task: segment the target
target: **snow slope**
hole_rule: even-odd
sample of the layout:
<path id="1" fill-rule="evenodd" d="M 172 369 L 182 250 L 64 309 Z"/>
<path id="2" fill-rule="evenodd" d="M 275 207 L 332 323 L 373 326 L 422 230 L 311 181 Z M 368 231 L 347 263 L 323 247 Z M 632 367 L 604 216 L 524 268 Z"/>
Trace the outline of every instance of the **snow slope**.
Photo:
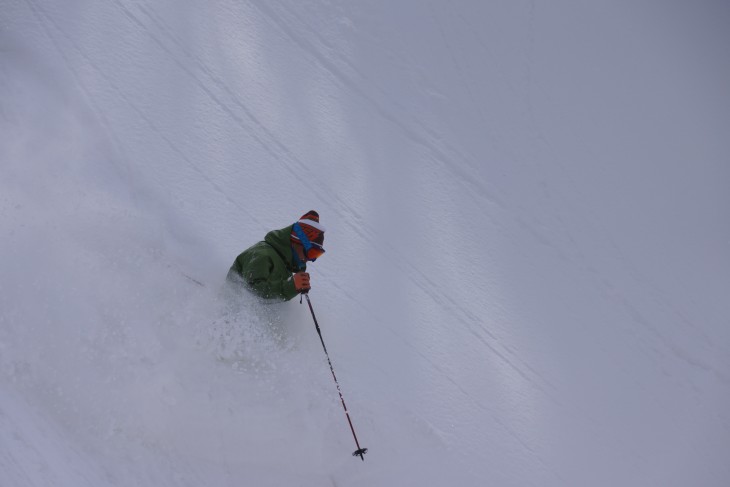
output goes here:
<path id="1" fill-rule="evenodd" d="M 277 0 L 193 2 L 4 0 L 0 19 L 0 486 L 269 485 L 726 486 L 730 480 L 730 258 L 730 137 L 730 59 L 727 54 L 730 9 L 722 2 L 507 2 L 451 1 L 346 2 Z M 219 287 L 238 252 L 314 208 L 327 228 L 327 255 L 311 266 L 313 303 L 361 443 L 370 449 L 364 463 L 349 456 L 355 448 L 308 310 L 296 301 L 265 309 L 243 297 L 233 309 Z"/>

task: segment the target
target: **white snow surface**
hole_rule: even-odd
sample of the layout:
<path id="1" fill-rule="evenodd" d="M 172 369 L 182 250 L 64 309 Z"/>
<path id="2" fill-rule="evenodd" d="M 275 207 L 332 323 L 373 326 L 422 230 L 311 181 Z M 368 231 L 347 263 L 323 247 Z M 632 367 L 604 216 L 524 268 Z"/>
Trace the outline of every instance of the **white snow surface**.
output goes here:
<path id="1" fill-rule="evenodd" d="M 730 102 L 730 8 L 726 2 L 414 1 L 337 2 L 328 0 L 106 1 L 3 0 L 0 11 L 0 487 L 83 486 L 730 486 Z M 241 295 L 235 307 L 220 293 L 225 274 L 237 253 L 313 208 L 320 212 L 328 253 L 311 266 L 311 299 L 361 445 L 370 452 L 360 461 L 308 308 L 297 300 L 266 308 Z"/>

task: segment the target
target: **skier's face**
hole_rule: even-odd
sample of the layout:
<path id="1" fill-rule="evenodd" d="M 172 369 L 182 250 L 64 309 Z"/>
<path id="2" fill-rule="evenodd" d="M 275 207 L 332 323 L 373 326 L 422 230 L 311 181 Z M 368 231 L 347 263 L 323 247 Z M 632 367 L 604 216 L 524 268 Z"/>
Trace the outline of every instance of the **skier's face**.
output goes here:
<path id="1" fill-rule="evenodd" d="M 306 262 L 306 255 L 305 257 L 303 246 L 300 244 L 293 244 L 294 251 L 295 251 L 298 257 L 302 262 Z"/>
<path id="2" fill-rule="evenodd" d="M 305 252 L 304 247 L 299 243 L 293 245 L 299 259 L 304 262 L 312 262 L 324 254 L 324 249 L 320 245 L 316 244 L 312 244 L 307 252 Z"/>

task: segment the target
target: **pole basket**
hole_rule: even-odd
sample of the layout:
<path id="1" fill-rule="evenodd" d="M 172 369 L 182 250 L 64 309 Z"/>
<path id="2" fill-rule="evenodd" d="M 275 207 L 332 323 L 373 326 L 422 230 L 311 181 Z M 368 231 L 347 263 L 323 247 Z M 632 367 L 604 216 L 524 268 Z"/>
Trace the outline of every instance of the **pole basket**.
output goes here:
<path id="1" fill-rule="evenodd" d="M 364 454 L 366 454 L 368 450 L 367 448 L 362 448 L 357 450 L 351 455 L 355 456 L 359 456 L 364 462 Z"/>

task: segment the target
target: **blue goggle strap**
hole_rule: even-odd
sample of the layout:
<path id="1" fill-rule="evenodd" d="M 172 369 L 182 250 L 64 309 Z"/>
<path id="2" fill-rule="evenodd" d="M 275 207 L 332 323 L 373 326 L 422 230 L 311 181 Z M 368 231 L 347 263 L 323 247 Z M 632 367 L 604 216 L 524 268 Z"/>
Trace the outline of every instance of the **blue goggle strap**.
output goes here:
<path id="1" fill-rule="evenodd" d="M 312 247 L 312 244 L 304 232 L 298 222 L 293 225 L 293 229 L 295 233 L 303 247 L 306 255 Z"/>

